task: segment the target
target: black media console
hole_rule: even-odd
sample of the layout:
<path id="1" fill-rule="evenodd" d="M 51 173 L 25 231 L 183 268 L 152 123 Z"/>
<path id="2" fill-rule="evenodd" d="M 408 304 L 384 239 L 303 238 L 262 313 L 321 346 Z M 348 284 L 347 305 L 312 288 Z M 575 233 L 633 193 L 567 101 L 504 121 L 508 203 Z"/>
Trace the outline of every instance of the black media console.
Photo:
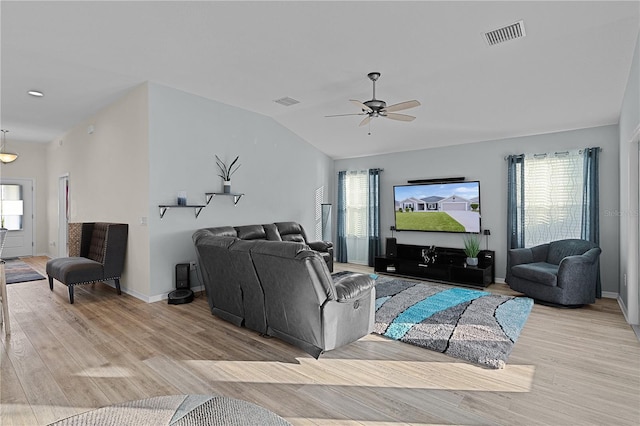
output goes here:
<path id="1" fill-rule="evenodd" d="M 396 257 L 379 256 L 375 258 L 374 271 L 382 273 L 415 278 L 432 280 L 478 287 L 485 287 L 495 281 L 495 251 L 482 250 L 478 256 L 478 266 L 466 266 L 466 254 L 462 249 L 428 246 L 397 244 Z"/>

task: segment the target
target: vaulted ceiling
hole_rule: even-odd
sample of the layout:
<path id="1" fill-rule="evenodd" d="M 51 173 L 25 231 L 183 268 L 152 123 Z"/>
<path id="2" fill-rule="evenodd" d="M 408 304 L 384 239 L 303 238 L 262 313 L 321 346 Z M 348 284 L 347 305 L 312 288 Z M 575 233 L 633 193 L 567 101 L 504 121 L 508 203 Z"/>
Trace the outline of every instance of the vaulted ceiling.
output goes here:
<path id="1" fill-rule="evenodd" d="M 49 142 L 144 81 L 151 81 L 272 117 L 331 157 L 342 158 L 474 142 L 617 123 L 640 26 L 640 1 L 496 2 L 304 1 L 86 2 L 0 2 L 1 31 L 1 121 L 11 141 Z M 369 126 L 359 127 L 362 116 L 328 117 L 324 116 L 360 112 L 348 99 L 369 100 L 372 96 L 372 86 L 366 74 L 374 70 L 381 73 L 375 95 L 389 104 L 415 99 L 422 105 L 404 112 L 417 118 L 410 123 L 375 117 Z M 483 33 L 523 19 L 526 37 L 489 47 Z M 300 103 L 287 107 L 273 102 L 282 97 L 292 97 Z M 43 90 L 45 97 L 36 99 L 26 94 L 29 89 Z"/>

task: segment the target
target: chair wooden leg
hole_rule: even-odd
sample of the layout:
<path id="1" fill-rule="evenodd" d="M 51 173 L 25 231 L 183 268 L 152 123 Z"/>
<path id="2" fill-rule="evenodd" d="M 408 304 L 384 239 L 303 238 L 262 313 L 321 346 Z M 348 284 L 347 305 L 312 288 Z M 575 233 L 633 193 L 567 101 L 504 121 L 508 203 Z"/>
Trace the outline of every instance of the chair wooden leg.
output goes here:
<path id="1" fill-rule="evenodd" d="M 119 278 L 115 278 L 115 284 L 118 296 L 119 295 L 121 295 L 121 291 L 120 282 Z"/>
<path id="2" fill-rule="evenodd" d="M 53 291 L 53 278 L 50 276 L 48 276 L 49 286 L 51 291 Z"/>
<path id="3" fill-rule="evenodd" d="M 74 286 L 72 285 L 68 285 L 69 296 L 70 304 L 73 304 L 74 302 Z"/>

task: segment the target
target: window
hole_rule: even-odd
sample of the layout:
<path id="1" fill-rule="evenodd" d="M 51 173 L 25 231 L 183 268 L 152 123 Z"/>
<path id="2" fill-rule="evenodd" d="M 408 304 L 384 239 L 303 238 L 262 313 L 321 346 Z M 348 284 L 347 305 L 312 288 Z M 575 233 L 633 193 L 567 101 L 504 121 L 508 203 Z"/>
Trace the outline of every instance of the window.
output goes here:
<path id="1" fill-rule="evenodd" d="M 348 237 L 359 237 L 363 238 L 367 237 L 368 209 L 368 175 L 367 171 L 355 171 L 347 173 L 346 180 L 346 231 Z"/>
<path id="2" fill-rule="evenodd" d="M 340 262 L 349 262 L 365 264 L 373 267 L 375 258 L 381 253 L 380 232 L 380 175 L 381 169 L 370 169 L 361 171 L 339 171 L 338 176 L 337 230 L 336 259 Z"/>
<path id="3" fill-rule="evenodd" d="M 22 187 L 21 185 L 9 184 L 2 184 L 0 187 L 0 226 L 10 230 L 22 230 L 23 226 L 23 210 Z"/>
<path id="4" fill-rule="evenodd" d="M 583 187 L 583 156 L 577 152 L 565 152 L 561 153 L 537 155 L 525 157 L 524 177 L 525 199 L 524 205 L 525 211 L 524 219 L 525 223 L 525 247 L 531 247 L 551 241 L 572 238 L 580 238 L 581 234 L 582 197 Z"/>

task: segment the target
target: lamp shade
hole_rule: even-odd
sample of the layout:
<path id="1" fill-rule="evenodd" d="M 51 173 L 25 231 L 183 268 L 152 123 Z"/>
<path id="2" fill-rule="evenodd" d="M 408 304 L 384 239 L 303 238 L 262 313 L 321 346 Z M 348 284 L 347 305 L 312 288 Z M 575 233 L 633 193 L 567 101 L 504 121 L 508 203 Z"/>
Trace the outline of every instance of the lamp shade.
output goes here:
<path id="1" fill-rule="evenodd" d="M 0 162 L 5 163 L 10 163 L 14 161 L 18 158 L 18 154 L 5 152 L 6 142 L 6 133 L 10 132 L 9 131 L 1 128 L 0 132 L 2 132 L 2 142 L 0 148 Z"/>
<path id="2" fill-rule="evenodd" d="M 0 153 L 0 162 L 5 163 L 10 163 L 14 161 L 18 158 L 18 154 L 13 153 L 1 152 Z"/>

